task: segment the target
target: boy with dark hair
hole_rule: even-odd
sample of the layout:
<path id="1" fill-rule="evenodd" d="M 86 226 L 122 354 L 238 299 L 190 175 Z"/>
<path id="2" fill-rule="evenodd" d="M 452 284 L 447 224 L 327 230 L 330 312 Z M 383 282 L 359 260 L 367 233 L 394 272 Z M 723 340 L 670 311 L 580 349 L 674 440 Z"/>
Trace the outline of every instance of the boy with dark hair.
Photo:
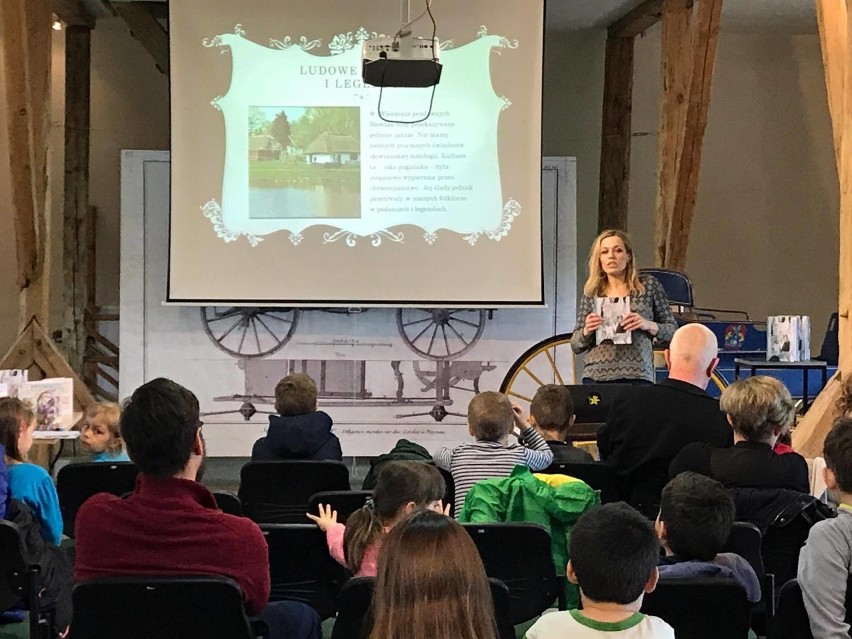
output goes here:
<path id="1" fill-rule="evenodd" d="M 533 471 L 543 470 L 549 466 L 553 459 L 553 454 L 544 439 L 522 418 L 520 405 L 513 406 L 507 397 L 499 392 L 487 391 L 475 395 L 468 406 L 468 418 L 469 434 L 476 438 L 475 442 L 465 443 L 451 450 L 444 447 L 434 455 L 436 464 L 452 473 L 455 486 L 455 507 L 457 513 L 461 511 L 467 493 L 474 483 L 484 479 L 509 476 L 516 465 L 527 465 Z M 513 434 L 514 426 L 518 426 L 517 443 L 508 443 L 510 433 Z"/>
<path id="2" fill-rule="evenodd" d="M 279 415 L 270 415 L 267 436 L 259 439 L 254 444 L 251 457 L 253 461 L 264 460 L 327 460 L 342 461 L 342 453 L 339 440 L 332 432 L 333 424 L 331 417 L 327 413 L 317 410 L 317 387 L 313 379 L 305 373 L 292 373 L 281 379 L 275 387 L 275 408 Z"/>
<path id="3" fill-rule="evenodd" d="M 760 585 L 754 570 L 745 559 L 733 553 L 720 553 L 730 534 L 735 516 L 735 508 L 732 496 L 722 484 L 698 473 L 686 472 L 671 480 L 663 489 L 660 510 L 655 527 L 665 554 L 659 561 L 660 576 L 677 578 L 698 577 L 726 577 L 735 579 L 744 587 L 749 602 L 757 602 L 761 599 Z"/>
<path id="4" fill-rule="evenodd" d="M 835 421 L 824 442 L 824 457 L 826 464 L 824 479 L 830 494 L 839 505 L 836 518 L 818 522 L 810 530 L 807 541 L 800 553 L 797 578 L 800 585 L 813 636 L 818 639 L 849 639 L 850 626 L 845 620 L 847 614 L 845 605 L 847 582 L 852 572 L 852 419 L 843 416 Z"/>
<path id="5" fill-rule="evenodd" d="M 554 463 L 565 462 L 594 462 L 593 458 L 587 451 L 574 447 L 572 443 L 567 441 L 568 430 L 573 423 L 575 418 L 573 401 L 569 389 L 563 385 L 549 384 L 540 387 L 536 392 L 531 403 L 528 421 L 545 440 L 552 451 L 554 456 Z"/>
<path id="6" fill-rule="evenodd" d="M 659 546 L 652 524 L 637 511 L 622 502 L 600 506 L 582 515 L 572 529 L 570 543 L 570 559 L 567 566 L 567 578 L 580 587 L 582 609 L 545 614 L 526 632 L 525 639 L 591 639 L 606 636 L 624 639 L 674 639 L 674 630 L 661 619 L 640 613 L 644 594 L 654 591 L 658 578 L 657 560 L 659 553 Z"/>

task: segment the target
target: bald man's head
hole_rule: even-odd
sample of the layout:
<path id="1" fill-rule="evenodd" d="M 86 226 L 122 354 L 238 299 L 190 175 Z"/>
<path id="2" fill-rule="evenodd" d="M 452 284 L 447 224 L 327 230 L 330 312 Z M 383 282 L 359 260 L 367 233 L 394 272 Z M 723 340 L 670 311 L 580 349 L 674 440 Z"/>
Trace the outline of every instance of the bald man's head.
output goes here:
<path id="1" fill-rule="evenodd" d="M 665 357 L 670 370 L 670 377 L 693 383 L 700 381 L 705 387 L 710 375 L 717 362 L 718 344 L 715 334 L 708 328 L 701 324 L 691 323 L 680 328 L 675 332 Z"/>

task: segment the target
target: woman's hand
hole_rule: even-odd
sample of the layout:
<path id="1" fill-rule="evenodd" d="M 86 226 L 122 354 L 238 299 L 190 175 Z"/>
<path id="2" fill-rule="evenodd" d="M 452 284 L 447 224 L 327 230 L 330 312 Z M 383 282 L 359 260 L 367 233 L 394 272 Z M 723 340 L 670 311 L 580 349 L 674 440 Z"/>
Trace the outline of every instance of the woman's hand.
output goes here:
<path id="1" fill-rule="evenodd" d="M 599 314 L 592 312 L 587 315 L 585 319 L 583 330 L 584 336 L 588 336 L 600 327 L 603 323 L 603 318 Z"/>
<path id="2" fill-rule="evenodd" d="M 639 330 L 645 331 L 655 336 L 659 326 L 655 323 L 642 317 L 641 315 L 635 312 L 631 312 L 624 316 L 621 322 L 621 325 L 624 330 L 630 332 L 630 331 Z"/>
<path id="3" fill-rule="evenodd" d="M 320 529 L 325 532 L 337 523 L 337 512 L 332 510 L 331 505 L 327 505 L 319 504 L 319 515 L 317 516 L 306 512 L 306 516 L 317 524 Z"/>

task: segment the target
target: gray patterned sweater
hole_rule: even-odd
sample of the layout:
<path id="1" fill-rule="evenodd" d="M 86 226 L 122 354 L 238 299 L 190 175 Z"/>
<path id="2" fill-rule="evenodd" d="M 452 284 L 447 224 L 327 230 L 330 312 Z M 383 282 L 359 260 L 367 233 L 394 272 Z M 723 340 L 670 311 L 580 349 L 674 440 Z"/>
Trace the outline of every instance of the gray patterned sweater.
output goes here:
<path id="1" fill-rule="evenodd" d="M 575 354 L 586 352 L 583 377 L 599 381 L 610 381 L 620 379 L 642 379 L 654 382 L 653 343 L 654 337 L 645 331 L 637 330 L 632 333 L 632 344 L 615 345 L 608 341 L 602 344 L 596 344 L 594 332 L 584 337 L 583 330 L 586 316 L 594 310 L 594 299 L 583 294 L 578 309 L 576 326 L 570 343 Z M 630 296 L 631 311 L 636 312 L 646 319 L 654 321 L 659 327 L 657 338 L 665 342 L 670 341 L 677 327 L 669 302 L 659 281 L 649 275 L 640 275 L 640 280 L 646 289 L 643 294 Z"/>

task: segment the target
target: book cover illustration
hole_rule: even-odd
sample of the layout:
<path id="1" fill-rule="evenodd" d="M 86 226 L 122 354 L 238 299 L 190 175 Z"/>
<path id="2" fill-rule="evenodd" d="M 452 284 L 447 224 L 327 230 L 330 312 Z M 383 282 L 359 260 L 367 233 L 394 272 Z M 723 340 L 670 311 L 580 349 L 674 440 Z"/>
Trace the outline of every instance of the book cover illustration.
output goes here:
<path id="1" fill-rule="evenodd" d="M 53 378 L 44 380 L 24 383 L 19 387 L 18 397 L 32 409 L 36 416 L 37 430 L 44 431 L 66 430 L 71 428 L 74 422 L 73 405 L 73 380 L 69 378 Z"/>
<path id="2" fill-rule="evenodd" d="M 810 359 L 810 320 L 808 316 L 770 316 L 767 321 L 767 361 L 794 362 L 806 361 Z"/>
<path id="3" fill-rule="evenodd" d="M 21 384 L 28 381 L 28 371 L 17 369 L 5 369 L 0 371 L 0 397 L 17 397 Z"/>
<path id="4" fill-rule="evenodd" d="M 599 345 L 607 340 L 614 344 L 632 344 L 632 333 L 624 330 L 621 324 L 622 320 L 630 311 L 630 296 L 623 297 L 596 297 L 595 302 L 595 312 L 603 318 L 603 323 L 596 331 L 596 340 Z"/>

